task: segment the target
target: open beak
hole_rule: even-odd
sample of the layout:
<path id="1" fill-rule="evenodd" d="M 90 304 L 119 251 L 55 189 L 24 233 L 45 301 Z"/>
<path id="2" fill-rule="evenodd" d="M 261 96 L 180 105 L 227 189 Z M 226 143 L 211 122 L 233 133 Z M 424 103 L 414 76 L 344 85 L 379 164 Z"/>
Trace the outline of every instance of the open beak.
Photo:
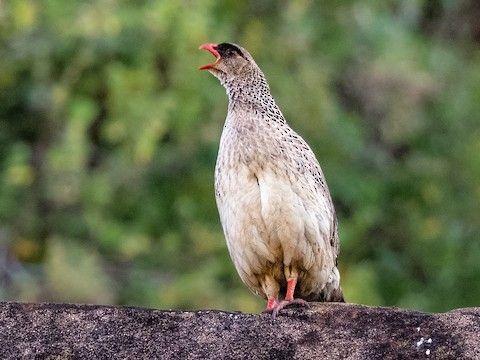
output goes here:
<path id="1" fill-rule="evenodd" d="M 199 49 L 205 50 L 209 51 L 212 55 L 214 55 L 216 59 L 215 62 L 200 67 L 199 70 L 203 70 L 214 69 L 216 64 L 220 61 L 221 57 L 218 51 L 217 50 L 217 44 L 211 43 L 205 43 L 200 46 Z"/>

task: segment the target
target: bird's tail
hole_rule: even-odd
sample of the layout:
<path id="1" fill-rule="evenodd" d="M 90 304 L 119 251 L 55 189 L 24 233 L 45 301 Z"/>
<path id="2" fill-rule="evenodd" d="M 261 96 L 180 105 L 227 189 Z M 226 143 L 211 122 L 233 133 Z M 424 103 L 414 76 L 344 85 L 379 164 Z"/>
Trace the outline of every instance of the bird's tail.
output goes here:
<path id="1" fill-rule="evenodd" d="M 327 302 L 345 302 L 342 289 L 340 285 L 340 274 L 337 268 L 338 267 L 334 267 L 326 285 L 324 287 L 320 292 L 314 295 L 309 299 L 310 301 Z"/>
<path id="2" fill-rule="evenodd" d="M 334 289 L 327 294 L 326 295 L 326 300 L 323 301 L 332 302 L 340 302 L 344 303 L 345 301 L 343 294 L 342 288 L 339 286 L 338 288 Z"/>
<path id="3" fill-rule="evenodd" d="M 345 301 L 343 294 L 342 288 L 339 286 L 336 288 L 331 288 L 326 287 L 319 293 L 309 297 L 307 301 L 320 302 L 339 302 L 344 303 Z"/>

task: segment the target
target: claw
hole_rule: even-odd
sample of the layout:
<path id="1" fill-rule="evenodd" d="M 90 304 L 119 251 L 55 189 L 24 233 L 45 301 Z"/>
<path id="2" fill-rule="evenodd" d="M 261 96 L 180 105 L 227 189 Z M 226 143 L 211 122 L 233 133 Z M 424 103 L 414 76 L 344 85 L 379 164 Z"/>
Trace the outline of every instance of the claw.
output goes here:
<path id="1" fill-rule="evenodd" d="M 272 311 L 272 318 L 275 320 L 280 311 L 281 310 L 286 307 L 292 305 L 298 305 L 300 306 L 309 308 L 310 306 L 306 300 L 300 299 L 296 298 L 298 299 L 284 300 L 279 302 Z"/>
<path id="2" fill-rule="evenodd" d="M 288 306 L 293 305 L 297 305 L 309 308 L 310 306 L 307 301 L 299 298 L 294 298 L 294 294 L 297 281 L 297 277 L 292 277 L 287 280 L 287 289 L 285 299 L 279 302 L 276 297 L 272 296 L 268 297 L 266 309 L 262 313 L 272 313 L 273 321 L 282 309 Z"/>

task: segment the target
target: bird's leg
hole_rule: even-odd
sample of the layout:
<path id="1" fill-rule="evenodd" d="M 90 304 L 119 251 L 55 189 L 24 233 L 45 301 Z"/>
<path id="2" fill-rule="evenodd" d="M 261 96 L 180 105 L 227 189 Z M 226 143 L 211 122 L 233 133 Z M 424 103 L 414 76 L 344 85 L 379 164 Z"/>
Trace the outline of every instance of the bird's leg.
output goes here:
<path id="1" fill-rule="evenodd" d="M 265 312 L 270 312 L 274 311 L 274 310 L 278 304 L 278 299 L 275 297 L 270 297 L 267 299 L 267 303 L 266 308 L 264 311 Z"/>
<path id="2" fill-rule="evenodd" d="M 287 289 L 285 299 L 285 301 L 290 301 L 294 299 L 294 293 L 297 281 L 297 279 L 295 278 L 291 278 L 287 280 Z"/>
<path id="3" fill-rule="evenodd" d="M 279 302 L 275 307 L 272 312 L 273 318 L 274 318 L 278 315 L 279 311 L 285 307 L 290 305 L 295 304 L 302 306 L 309 307 L 309 303 L 304 300 L 299 298 L 294 298 L 295 287 L 297 282 L 297 278 L 296 277 L 292 277 L 287 280 L 287 289 L 285 299 Z"/>
<path id="4" fill-rule="evenodd" d="M 262 281 L 262 288 L 267 298 L 267 303 L 266 308 L 263 312 L 272 312 L 278 305 L 278 296 L 280 287 L 277 281 L 270 275 L 266 275 Z"/>

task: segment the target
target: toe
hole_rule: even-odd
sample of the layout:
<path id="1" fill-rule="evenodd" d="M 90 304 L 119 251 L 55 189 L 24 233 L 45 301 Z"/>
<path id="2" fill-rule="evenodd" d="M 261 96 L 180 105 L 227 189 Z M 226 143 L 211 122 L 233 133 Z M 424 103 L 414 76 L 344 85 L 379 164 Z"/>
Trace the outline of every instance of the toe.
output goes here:
<path id="1" fill-rule="evenodd" d="M 293 299 L 291 300 L 284 300 L 279 302 L 272 310 L 272 315 L 273 319 L 275 319 L 281 310 L 286 307 L 292 305 L 297 305 L 309 308 L 310 306 L 307 301 L 306 301 L 302 299 Z"/>

